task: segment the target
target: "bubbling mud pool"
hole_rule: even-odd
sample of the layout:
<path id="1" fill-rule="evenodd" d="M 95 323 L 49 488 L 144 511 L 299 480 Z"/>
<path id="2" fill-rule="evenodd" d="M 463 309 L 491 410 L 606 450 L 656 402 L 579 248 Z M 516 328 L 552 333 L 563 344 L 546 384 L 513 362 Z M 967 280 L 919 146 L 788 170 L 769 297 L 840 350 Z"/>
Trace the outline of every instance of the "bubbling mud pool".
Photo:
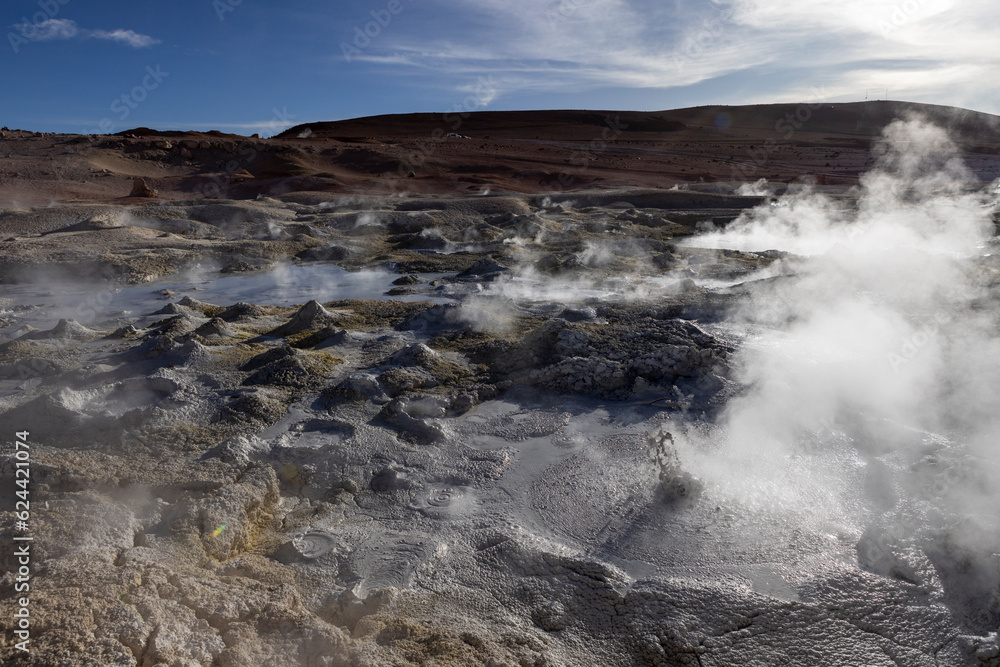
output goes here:
<path id="1" fill-rule="evenodd" d="M 149 430 L 216 414 L 248 425 L 204 457 L 233 467 L 244 480 L 268 471 L 279 494 L 252 495 L 235 503 L 219 492 L 186 491 L 162 500 L 121 550 L 138 561 L 177 546 L 177 531 L 189 531 L 221 563 L 251 563 L 245 544 L 253 516 L 240 502 L 284 518 L 250 552 L 302 580 L 301 603 L 342 637 L 320 651 L 309 638 L 280 664 L 303 664 L 310 650 L 334 657 L 358 641 L 357 654 L 387 659 L 401 648 L 385 629 L 367 644 L 360 628 L 403 622 L 420 627 L 458 627 L 483 648 L 466 656 L 468 664 L 513 656 L 531 662 L 543 655 L 570 664 L 596 664 L 580 653 L 574 638 L 606 637 L 608 654 L 600 664 L 685 664 L 684 656 L 698 655 L 703 665 L 764 664 L 784 654 L 800 665 L 817 645 L 828 646 L 832 664 L 848 665 L 889 649 L 919 665 L 936 652 L 960 660 L 990 649 L 991 593 L 996 587 L 987 552 L 946 531 L 946 504 L 925 489 L 970 472 L 977 463 L 956 441 L 850 409 L 780 448 L 725 431 L 655 381 L 657 372 L 691 372 L 694 378 L 674 380 L 693 396 L 714 362 L 697 347 L 719 345 L 757 359 L 796 356 L 801 334 L 758 322 L 657 320 L 646 315 L 671 289 L 667 279 L 581 284 L 509 279 L 436 292 L 425 274 L 426 291 L 396 299 L 385 295 L 395 276 L 313 265 L 293 274 L 205 275 L 117 290 L 104 306 L 103 320 L 129 310 L 137 326 L 154 326 L 152 312 L 185 296 L 221 306 L 239 302 L 286 306 L 351 298 L 409 302 L 444 294 L 448 301 L 512 301 L 538 321 L 493 359 L 476 350 L 450 352 L 439 328 L 361 327 L 309 349 L 289 347 L 276 334 L 244 349 L 224 337 L 210 345 L 151 337 L 132 351 L 118 352 L 128 341 L 89 340 L 75 349 L 66 339 L 40 337 L 32 346 L 79 350 L 81 362 L 105 379 L 103 394 L 89 387 L 83 370 L 47 403 L 11 410 L 16 416 L 75 421 L 83 431 L 100 422 L 102 444 L 127 423 Z M 495 399 L 477 383 L 454 379 L 474 372 L 466 353 L 511 378 L 512 391 Z M 34 322 L 59 320 L 72 301 L 24 291 L 17 301 L 46 304 L 28 312 Z M 343 360 L 313 385 L 307 374 L 322 354 Z M 555 317 L 571 303 L 586 303 L 595 313 L 576 322 Z M 651 460 L 650 433 L 670 433 L 666 458 Z M 293 315 L 294 307 L 277 320 L 233 320 L 233 326 L 274 327 Z M 611 347 L 631 339 L 653 343 L 613 359 Z M 239 372 L 221 371 L 215 361 L 242 349 Z M 759 645 L 751 632 L 721 640 L 741 627 L 763 627 L 772 640 Z M 496 628 L 523 634 L 521 648 L 504 648 Z M 871 605 L 893 610 L 895 620 L 869 620 Z M 615 400 L 586 396 L 587 387 L 617 389 Z M 189 327 L 204 326 L 209 316 L 187 307 Z M 288 402 L 270 424 L 258 420 L 277 401 Z M 51 436 L 39 425 L 39 438 L 67 446 L 65 431 Z M 301 309 L 322 324 L 325 310 L 315 306 Z M 130 583 L 129 596 L 145 595 L 144 584 Z M 228 597 L 254 596 L 228 584 Z M 956 627 L 970 638 L 954 643 Z M 631 386 L 636 371 L 650 378 Z M 126 430 L 123 442 L 142 442 Z M 18 400 L 6 387 L 1 400 Z M 878 635 L 858 628 L 872 622 Z M 36 378 L 27 390 L 45 390 Z"/>
<path id="2" fill-rule="evenodd" d="M 92 367 L 112 383 L 102 391 L 87 388 L 82 370 L 50 403 L 32 408 L 39 418 L 75 419 L 85 429 L 101 420 L 101 439 L 116 431 L 114 423 L 153 426 L 217 411 L 254 426 L 229 439 L 208 456 L 237 468 L 271 471 L 281 499 L 269 511 L 285 517 L 269 545 L 253 548 L 272 562 L 294 571 L 308 586 L 301 593 L 304 606 L 348 629 L 386 618 L 437 627 L 441 611 L 499 619 L 549 643 L 530 655 L 558 655 L 568 664 L 593 664 L 560 638 L 601 636 L 629 658 L 601 658 L 602 664 L 686 664 L 682 656 L 700 655 L 702 664 L 764 664 L 830 642 L 831 664 L 850 664 L 881 650 L 907 656 L 913 665 L 944 652 L 960 662 L 990 652 L 1000 569 L 992 571 L 987 538 L 949 530 L 948 516 L 984 532 L 989 522 L 970 518 L 935 490 L 957 494 L 957 480 L 973 473 L 980 461 L 957 440 L 845 404 L 830 419 L 804 419 L 788 440 L 775 445 L 774 432 L 747 429 L 731 416 L 777 409 L 730 393 L 717 422 L 693 407 L 715 362 L 703 353 L 714 345 L 739 360 L 824 364 L 824 350 L 802 349 L 803 332 L 782 322 L 709 318 L 700 324 L 647 317 L 667 296 L 684 297 L 674 276 L 563 281 L 511 275 L 482 283 L 442 280 L 443 274 L 423 274 L 418 292 L 388 297 L 395 274 L 348 271 L 329 265 L 292 266 L 257 275 L 204 274 L 111 291 L 92 321 L 134 320 L 140 333 L 171 315 L 150 315 L 186 297 L 221 306 L 242 303 L 287 306 L 293 322 L 304 311 L 319 325 L 328 316 L 320 305 L 290 313 L 302 302 L 353 299 L 409 303 L 443 298 L 450 306 L 485 308 L 491 302 L 514 303 L 516 316 L 549 320 L 495 359 L 451 351 L 437 336 L 452 329 L 430 316 L 428 327 L 361 327 L 316 346 L 341 363 L 314 385 L 296 379 L 315 364 L 318 352 L 292 348 L 272 334 L 244 351 L 246 373 L 228 377 L 210 359 L 241 349 L 223 336 L 209 345 L 149 334 L 139 361 L 119 363 L 120 341 L 77 346 L 84 367 Z M 134 557 L 166 548 L 191 512 L 217 518 L 196 529 L 222 563 L 246 558 L 238 543 L 248 519 L 214 508 L 214 495 L 162 502 L 159 518 L 140 529 L 142 548 Z M 8 291 L 9 305 L 38 304 L 10 326 L 51 326 L 92 293 L 87 286 L 51 287 L 42 295 L 23 285 Z M 467 354 L 509 375 L 511 391 L 492 399 L 478 384 L 445 379 L 473 372 Z M 719 643 L 718 638 L 757 625 L 779 642 L 757 644 L 750 632 Z M 669 433 L 660 459 L 651 459 L 650 434 Z M 261 425 L 257 413 L 282 400 L 281 418 Z M 607 349 L 624 341 L 650 339 L 650 345 L 632 353 Z M 897 620 L 868 620 L 872 604 L 895 611 Z M 695 284 L 695 293 L 724 295 L 733 285 Z M 69 350 L 73 345 L 57 335 L 31 344 Z M 669 387 L 656 383 L 657 373 L 690 373 Z M 19 378 L 5 380 L 1 400 L 15 400 Z M 192 328 L 210 320 L 196 308 L 184 307 Z M 479 637 L 495 636 L 474 621 L 465 631 Z M 619 391 L 613 400 L 586 395 L 588 391 Z M 957 629 L 970 634 L 961 643 L 949 638 Z M 877 640 L 858 625 L 878 627 Z"/>
<path id="3" fill-rule="evenodd" d="M 988 236 L 990 203 L 949 188 L 909 208 L 916 195 L 904 188 L 879 188 L 875 178 L 859 204 L 863 225 L 843 229 L 843 212 L 813 197 L 753 213 L 709 237 L 717 250 L 673 257 L 668 270 L 614 274 L 580 260 L 558 271 L 532 260 L 514 268 L 484 257 L 459 274 L 423 274 L 394 287 L 395 275 L 311 263 L 238 276 L 206 273 L 94 294 L 90 286 L 11 288 L 0 373 L 3 428 L 30 430 L 37 443 L 39 485 L 53 502 L 38 541 L 55 564 L 36 579 L 41 603 L 100 621 L 82 630 L 105 664 L 353 664 L 692 665 L 998 665 L 1000 608 L 1000 522 L 996 514 L 995 377 L 1000 377 L 995 266 L 979 253 L 934 252 L 941 248 L 979 248 Z M 86 599 L 110 606 L 106 619 L 58 594 L 80 585 L 82 571 L 100 584 Z M 811 227 L 854 245 L 790 258 Z M 725 250 L 763 231 L 775 247 L 750 257 Z M 887 215 L 896 205 L 938 218 Z M 897 234 L 909 250 L 892 249 Z"/>
<path id="4" fill-rule="evenodd" d="M 398 295 L 390 297 L 385 295 L 398 275 L 379 271 L 349 271 L 335 264 L 311 263 L 303 265 L 287 265 L 266 271 L 235 274 L 223 274 L 211 269 L 193 270 L 182 275 L 137 286 L 121 286 L 110 283 L 84 282 L 55 282 L 42 285 L 31 283 L 4 285 L 2 294 L 9 306 L 32 307 L 30 322 L 35 327 L 50 326 L 60 319 L 73 319 L 84 324 L 108 318 L 146 315 L 164 303 L 188 296 L 204 302 L 221 304 L 252 303 L 259 305 L 291 306 L 313 300 L 322 302 L 345 299 L 417 301 L 435 296 L 431 294 Z M 448 274 L 417 274 L 421 281 L 432 281 Z"/>

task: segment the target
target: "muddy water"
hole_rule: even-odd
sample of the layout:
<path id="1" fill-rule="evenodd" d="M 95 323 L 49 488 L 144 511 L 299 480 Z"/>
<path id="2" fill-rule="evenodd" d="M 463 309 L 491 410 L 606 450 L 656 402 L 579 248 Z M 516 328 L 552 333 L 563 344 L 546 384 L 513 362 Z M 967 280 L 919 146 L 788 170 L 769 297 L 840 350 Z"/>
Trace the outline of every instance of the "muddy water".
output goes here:
<path id="1" fill-rule="evenodd" d="M 334 264 L 309 264 L 304 265 L 285 265 L 266 272 L 223 274 L 213 271 L 196 271 L 143 285 L 123 287 L 110 283 L 76 282 L 31 283 L 0 286 L 0 298 L 10 299 L 10 306 L 33 306 L 33 312 L 27 315 L 28 323 L 39 328 L 52 327 L 59 319 L 68 318 L 86 324 L 119 317 L 132 317 L 145 315 L 185 296 L 216 305 L 230 305 L 242 301 L 262 305 L 292 306 L 314 299 L 323 302 L 342 299 L 368 299 L 427 300 L 428 294 L 391 297 L 385 295 L 398 275 L 375 271 L 350 272 Z M 425 280 L 433 280 L 445 274 L 428 274 L 420 276 Z"/>

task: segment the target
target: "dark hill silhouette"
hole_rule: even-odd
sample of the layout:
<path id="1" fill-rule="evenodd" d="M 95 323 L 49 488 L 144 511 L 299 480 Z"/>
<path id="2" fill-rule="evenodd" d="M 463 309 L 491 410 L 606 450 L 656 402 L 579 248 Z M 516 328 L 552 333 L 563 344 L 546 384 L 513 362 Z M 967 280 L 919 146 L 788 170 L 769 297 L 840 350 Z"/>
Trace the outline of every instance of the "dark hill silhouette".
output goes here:
<path id="1" fill-rule="evenodd" d="M 279 134 L 277 138 L 294 139 L 305 133 L 308 138 L 355 139 L 359 138 L 431 136 L 435 131 L 456 132 L 479 139 L 488 134 L 493 139 L 541 139 L 588 140 L 611 120 L 621 125 L 623 135 L 695 132 L 701 129 L 718 129 L 717 119 L 720 114 L 728 114 L 730 122 L 727 133 L 774 131 L 784 135 L 789 127 L 807 134 L 830 134 L 848 137 L 871 137 L 879 135 L 884 127 L 894 119 L 917 113 L 970 139 L 977 138 L 1000 142 L 1000 116 L 946 106 L 890 101 L 872 101 L 851 103 L 818 103 L 733 106 L 717 105 L 651 112 L 575 110 L 497 111 L 398 114 L 373 116 L 337 121 L 300 124 Z"/>
<path id="2" fill-rule="evenodd" d="M 624 187 L 669 188 L 675 185 L 725 183 L 727 187 L 764 178 L 775 185 L 807 179 L 832 187 L 849 187 L 875 163 L 872 147 L 884 128 L 895 119 L 918 115 L 949 130 L 964 152 L 966 162 L 982 183 L 1000 179 L 1000 117 L 952 107 L 892 101 L 873 101 L 852 103 L 774 104 L 739 106 L 707 106 L 651 112 L 583 110 L 500 111 L 397 114 L 301 124 L 268 139 L 213 131 L 199 132 L 137 128 L 106 136 L 52 135 L 15 130 L 3 132 L 7 151 L 0 154 L 0 199 L 22 202 L 74 199 L 112 199 L 129 195 L 134 178 L 141 178 L 163 198 L 249 198 L 304 190 L 353 193 L 423 193 L 432 194 L 504 192 L 547 193 Z"/>

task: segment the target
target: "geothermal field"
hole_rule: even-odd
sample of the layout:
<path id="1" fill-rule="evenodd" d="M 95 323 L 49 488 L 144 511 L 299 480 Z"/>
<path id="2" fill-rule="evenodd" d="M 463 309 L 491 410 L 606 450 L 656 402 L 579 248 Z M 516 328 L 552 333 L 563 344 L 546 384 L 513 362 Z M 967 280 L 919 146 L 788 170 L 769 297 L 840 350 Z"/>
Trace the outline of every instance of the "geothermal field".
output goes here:
<path id="1" fill-rule="evenodd" d="M 526 666 L 795 665 L 942 667 L 1000 665 L 1000 335 L 1000 118 L 950 108 L 874 102 L 862 104 L 704 108 L 665 112 L 470 113 L 454 138 L 438 115 L 382 117 L 296 127 L 272 139 L 137 129 L 109 136 L 42 135 L 5 129 L 0 146 L 0 410 L 4 439 L 1 494 L 4 637 L 16 637 L 18 600 L 30 583 L 31 655 L 2 646 L 3 665 L 186 667 L 448 665 Z M 801 122 L 790 138 L 774 128 L 788 113 Z M 31 579 L 20 578 L 18 548 L 30 550 Z"/>

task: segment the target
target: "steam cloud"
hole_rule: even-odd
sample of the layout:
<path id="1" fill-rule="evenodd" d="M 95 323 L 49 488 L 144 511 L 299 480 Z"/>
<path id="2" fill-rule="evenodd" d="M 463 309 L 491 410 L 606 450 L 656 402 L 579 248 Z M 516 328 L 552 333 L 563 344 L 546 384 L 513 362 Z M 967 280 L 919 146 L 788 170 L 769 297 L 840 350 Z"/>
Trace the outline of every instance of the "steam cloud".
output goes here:
<path id="1" fill-rule="evenodd" d="M 945 130 L 911 118 L 888 126 L 877 149 L 877 166 L 862 178 L 856 204 L 829 198 L 807 188 L 746 214 L 725 229 L 691 240 L 690 245 L 751 250 L 777 249 L 798 255 L 785 260 L 786 277 L 761 281 L 732 321 L 750 332 L 735 364 L 748 393 L 730 402 L 715 432 L 688 438 L 683 455 L 690 470 L 747 506 L 794 513 L 817 529 L 855 536 L 877 524 L 891 536 L 913 538 L 937 565 L 947 550 L 961 550 L 980 574 L 957 597 L 988 596 L 976 609 L 993 608 L 993 624 L 1000 598 L 1000 569 L 995 562 L 999 544 L 996 479 L 1000 409 L 1000 342 L 997 338 L 996 264 L 992 257 L 996 187 L 983 188 L 964 164 Z"/>

